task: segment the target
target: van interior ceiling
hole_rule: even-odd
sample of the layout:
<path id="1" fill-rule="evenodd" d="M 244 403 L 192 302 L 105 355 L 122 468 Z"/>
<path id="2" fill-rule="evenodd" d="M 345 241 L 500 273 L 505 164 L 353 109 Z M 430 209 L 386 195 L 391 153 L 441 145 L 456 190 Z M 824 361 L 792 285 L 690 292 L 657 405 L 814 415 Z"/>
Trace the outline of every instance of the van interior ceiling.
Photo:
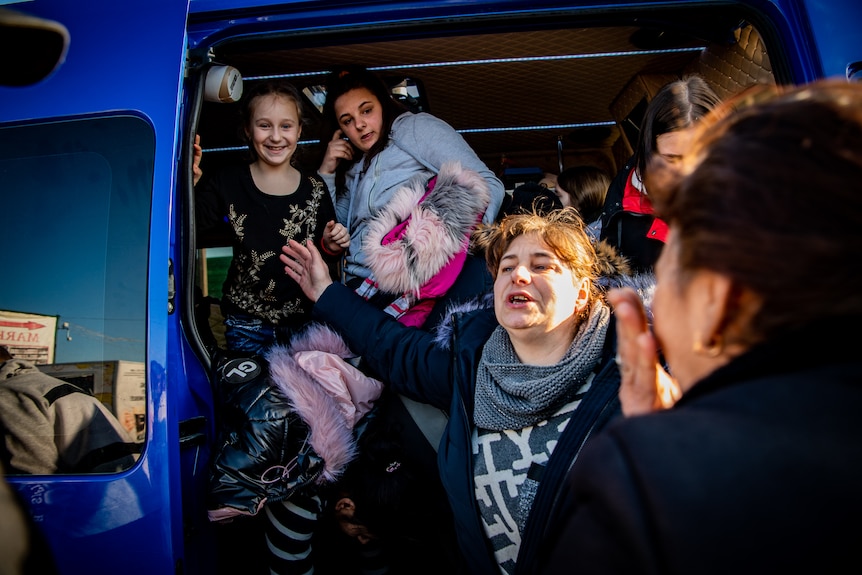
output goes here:
<path id="1" fill-rule="evenodd" d="M 279 39 L 270 35 L 257 41 L 246 36 L 233 42 L 227 41 L 208 50 L 214 62 L 238 68 L 246 85 L 263 78 L 281 75 L 311 92 L 322 83 L 326 72 L 342 64 L 357 63 L 372 68 L 394 85 L 406 80 L 421 90 L 421 107 L 448 122 L 461 134 L 491 169 L 532 168 L 550 172 L 574 165 L 596 163 L 612 173 L 628 158 L 642 108 L 664 81 L 695 71 L 704 76 L 722 97 L 754 83 L 771 83 L 776 80 L 760 33 L 737 14 L 701 14 L 695 18 L 679 17 L 589 26 L 579 22 L 553 29 L 548 23 L 493 28 L 488 24 L 477 34 L 475 22 L 470 33 L 460 33 L 454 25 L 411 31 L 379 31 L 364 38 L 328 40 L 295 34 Z M 204 160 L 243 152 L 236 130 L 236 104 L 204 103 L 198 128 L 205 149 Z M 315 162 L 320 125 L 318 113 L 309 106 L 313 113 L 301 139 L 315 152 L 301 157 Z"/>
<path id="2" fill-rule="evenodd" d="M 646 103 L 665 82 L 689 73 L 699 73 L 724 97 L 755 83 L 776 83 L 781 71 L 774 72 L 761 32 L 736 11 L 701 11 L 694 13 L 649 14 L 608 21 L 543 21 L 466 23 L 452 20 L 430 29 L 389 28 L 353 33 L 349 36 L 289 34 L 256 38 L 250 34 L 197 50 L 202 64 L 214 63 L 237 68 L 246 87 L 267 77 L 285 77 L 310 96 L 306 109 L 311 117 L 304 128 L 297 158 L 305 169 L 316 170 L 319 161 L 320 117 L 311 98 L 318 94 L 327 72 L 341 64 L 363 64 L 389 81 L 397 95 L 451 124 L 511 191 L 517 184 L 579 165 L 597 165 L 612 175 L 629 159 Z M 204 101 L 197 124 L 204 152 L 201 168 L 247 158 L 237 130 L 239 105 Z M 211 302 L 210 328 L 219 332 L 217 303 L 225 261 L 218 264 L 213 249 L 199 256 L 196 272 L 203 295 Z"/>

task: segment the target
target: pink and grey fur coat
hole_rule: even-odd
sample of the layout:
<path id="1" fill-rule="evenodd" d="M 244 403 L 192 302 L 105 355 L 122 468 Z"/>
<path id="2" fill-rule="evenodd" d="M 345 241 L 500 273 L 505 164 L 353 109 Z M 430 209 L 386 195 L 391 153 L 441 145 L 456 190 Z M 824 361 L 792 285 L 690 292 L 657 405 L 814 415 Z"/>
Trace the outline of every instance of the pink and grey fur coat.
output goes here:
<path id="1" fill-rule="evenodd" d="M 268 371 L 266 376 L 240 383 L 221 381 L 225 388 L 226 415 L 222 419 L 209 482 L 208 515 L 211 521 L 227 520 L 240 515 L 256 515 L 268 502 L 290 498 L 296 491 L 335 481 L 356 454 L 354 425 L 371 407 L 382 391 L 382 383 L 363 374 L 345 360 L 353 355 L 340 337 L 323 325 L 313 324 L 287 346 L 274 346 L 267 354 Z"/>
<path id="2" fill-rule="evenodd" d="M 389 203 L 369 224 L 363 246 L 371 273 L 371 281 L 378 290 L 402 296 L 396 303 L 400 308 L 396 313 L 386 310 L 407 325 L 420 326 L 431 310 L 436 299 L 444 295 L 452 285 L 463 267 L 472 231 L 481 220 L 490 202 L 490 192 L 486 181 L 476 172 L 462 167 L 459 162 L 447 162 L 442 165 L 436 177 L 426 184 L 423 178 L 415 177 L 397 191 Z"/>
<path id="3" fill-rule="evenodd" d="M 382 383 L 365 375 L 345 360 L 355 357 L 343 340 L 325 325 L 311 324 L 307 329 L 292 339 L 290 345 L 273 347 L 267 355 L 271 380 L 287 399 L 293 409 L 309 426 L 309 442 L 314 450 L 325 462 L 320 482 L 335 481 L 355 455 L 354 426 L 370 409 L 382 391 Z"/>

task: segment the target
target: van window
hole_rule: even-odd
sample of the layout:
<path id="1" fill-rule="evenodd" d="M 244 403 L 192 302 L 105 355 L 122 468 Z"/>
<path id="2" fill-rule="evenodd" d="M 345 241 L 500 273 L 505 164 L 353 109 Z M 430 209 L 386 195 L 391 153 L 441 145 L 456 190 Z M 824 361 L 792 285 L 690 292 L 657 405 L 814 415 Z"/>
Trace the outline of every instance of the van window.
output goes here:
<path id="1" fill-rule="evenodd" d="M 128 433 L 125 441 L 139 447 L 145 437 L 146 376 L 145 357 L 147 295 L 148 237 L 155 146 L 152 126 L 134 116 L 115 116 L 0 128 L 0 185 L 3 189 L 4 281 L 0 282 L 0 341 L 15 358 L 33 362 L 40 370 L 80 388 L 74 392 L 94 396 Z M 57 472 L 76 472 L 60 464 Z M 40 441 L 55 442 L 56 437 L 40 437 Z"/>

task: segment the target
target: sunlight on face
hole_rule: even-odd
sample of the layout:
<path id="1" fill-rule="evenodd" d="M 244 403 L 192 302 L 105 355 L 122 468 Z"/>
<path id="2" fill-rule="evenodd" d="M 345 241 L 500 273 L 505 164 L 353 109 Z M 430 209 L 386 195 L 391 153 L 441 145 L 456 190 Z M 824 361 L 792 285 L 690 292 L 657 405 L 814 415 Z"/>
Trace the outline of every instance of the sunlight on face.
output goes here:
<path id="1" fill-rule="evenodd" d="M 501 260 L 494 286 L 495 311 L 498 321 L 507 331 L 527 329 L 533 329 L 540 333 L 547 333 L 563 325 L 571 325 L 575 320 L 575 310 L 578 298 L 578 291 L 572 271 L 562 263 L 551 249 L 537 234 L 527 234 L 515 238 L 506 250 Z"/>
<path id="2" fill-rule="evenodd" d="M 656 283 L 652 304 L 654 319 L 654 331 L 657 342 L 668 364 L 673 367 L 675 377 L 682 382 L 687 379 L 694 335 L 689 321 L 694 314 L 690 313 L 690 306 L 687 296 L 688 291 L 681 277 L 678 263 L 679 251 L 678 234 L 672 226 L 655 267 Z"/>

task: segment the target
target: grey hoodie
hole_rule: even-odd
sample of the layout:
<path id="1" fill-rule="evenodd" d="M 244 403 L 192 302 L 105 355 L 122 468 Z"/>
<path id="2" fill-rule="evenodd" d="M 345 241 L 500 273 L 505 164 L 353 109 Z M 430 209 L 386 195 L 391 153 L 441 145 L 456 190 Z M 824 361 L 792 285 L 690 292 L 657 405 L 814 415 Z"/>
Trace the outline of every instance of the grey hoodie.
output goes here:
<path id="1" fill-rule="evenodd" d="M 3 429 L 4 450 L 10 459 L 3 462 L 8 472 L 31 474 L 114 472 L 131 467 L 135 462 L 132 439 L 116 418 L 98 399 L 76 386 L 42 372 L 31 362 L 21 359 L 11 359 L 0 364 L 0 425 Z"/>
<path id="2" fill-rule="evenodd" d="M 397 190 L 418 173 L 424 173 L 429 179 L 438 172 L 445 161 L 458 161 L 465 168 L 478 172 L 488 183 L 491 199 L 483 220 L 487 224 L 494 221 L 503 201 L 505 192 L 503 184 L 454 129 L 447 123 L 427 113 L 414 114 L 407 111 L 394 120 L 389 143 L 373 160 L 367 172 L 363 172 L 364 161 L 359 160 L 346 172 L 347 193 L 336 194 L 334 174 L 321 174 L 333 197 L 338 221 L 347 227 L 351 235 L 351 243 L 344 262 L 345 282 L 357 277 L 365 278 L 370 275 L 362 245 L 366 234 L 368 222 L 389 202 Z"/>

